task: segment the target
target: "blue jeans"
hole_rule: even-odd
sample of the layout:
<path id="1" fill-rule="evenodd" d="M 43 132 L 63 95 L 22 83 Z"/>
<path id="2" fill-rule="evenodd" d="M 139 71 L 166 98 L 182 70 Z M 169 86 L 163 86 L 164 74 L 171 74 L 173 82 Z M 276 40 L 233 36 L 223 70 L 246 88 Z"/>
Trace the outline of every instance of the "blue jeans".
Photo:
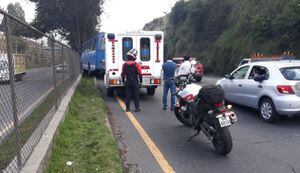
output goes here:
<path id="1" fill-rule="evenodd" d="M 174 80 L 166 80 L 168 81 L 164 81 L 163 92 L 163 108 L 167 108 L 167 103 L 168 91 L 170 88 L 171 94 L 171 106 L 170 104 L 171 109 L 174 109 L 175 101 L 175 96 L 172 95 L 175 93 L 176 93 L 176 89 L 175 85 Z"/>

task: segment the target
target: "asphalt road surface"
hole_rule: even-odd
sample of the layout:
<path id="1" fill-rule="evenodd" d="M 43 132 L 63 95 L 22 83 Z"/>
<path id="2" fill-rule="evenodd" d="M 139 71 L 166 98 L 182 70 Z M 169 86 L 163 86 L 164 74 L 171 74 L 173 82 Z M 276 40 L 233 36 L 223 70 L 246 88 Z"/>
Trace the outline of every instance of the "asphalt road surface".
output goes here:
<path id="1" fill-rule="evenodd" d="M 193 135 L 194 131 L 185 127 L 178 121 L 170 110 L 163 111 L 161 101 L 162 99 L 161 88 L 159 88 L 154 96 L 147 96 L 145 90 L 141 90 L 140 98 L 142 111 L 139 113 L 132 113 L 137 120 L 155 144 L 175 172 L 180 173 L 284 173 L 293 173 L 300 172 L 300 151 L 299 147 L 300 141 L 300 118 L 285 118 L 280 122 L 276 124 L 269 124 L 262 121 L 258 116 L 258 111 L 241 106 L 233 105 L 238 118 L 238 122 L 231 127 L 230 130 L 233 137 L 234 146 L 232 152 L 227 156 L 222 156 L 215 153 L 212 145 L 205 136 L 201 134 L 190 142 L 186 139 Z M 141 137 L 118 103 L 115 98 L 110 98 L 106 97 L 106 91 L 101 80 L 100 85 L 101 91 L 112 113 L 111 120 L 115 133 L 119 139 L 119 144 L 125 156 L 125 164 L 138 170 L 144 173 L 156 173 L 163 172 L 160 166 L 154 157 L 156 153 L 150 151 Z M 204 78 L 201 84 L 214 83 L 217 78 Z"/>
<path id="2" fill-rule="evenodd" d="M 22 80 L 22 81 L 14 83 L 16 84 L 17 106 L 19 116 L 23 114 L 20 114 L 25 111 L 36 101 L 53 88 L 53 73 L 51 68 L 39 68 L 33 69 L 27 71 Z M 0 141 L 11 131 L 13 123 L 13 118 L 11 100 L 11 93 L 9 84 L 5 84 L 1 83 L 0 86 Z M 60 83 L 62 81 L 63 77 L 62 73 L 57 73 L 57 83 Z"/>

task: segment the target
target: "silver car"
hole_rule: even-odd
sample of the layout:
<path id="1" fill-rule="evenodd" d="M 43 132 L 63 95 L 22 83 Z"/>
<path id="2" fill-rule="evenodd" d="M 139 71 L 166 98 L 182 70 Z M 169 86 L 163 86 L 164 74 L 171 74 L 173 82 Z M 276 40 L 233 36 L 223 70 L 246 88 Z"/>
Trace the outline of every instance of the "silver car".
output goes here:
<path id="1" fill-rule="evenodd" d="M 272 61 L 256 62 L 245 64 L 239 67 L 230 74 L 225 76 L 225 77 L 217 82 L 217 85 L 224 89 L 226 101 L 258 109 L 261 117 L 264 121 L 271 122 L 279 121 L 280 115 L 294 116 L 300 114 L 300 61 L 292 60 L 287 61 Z"/>

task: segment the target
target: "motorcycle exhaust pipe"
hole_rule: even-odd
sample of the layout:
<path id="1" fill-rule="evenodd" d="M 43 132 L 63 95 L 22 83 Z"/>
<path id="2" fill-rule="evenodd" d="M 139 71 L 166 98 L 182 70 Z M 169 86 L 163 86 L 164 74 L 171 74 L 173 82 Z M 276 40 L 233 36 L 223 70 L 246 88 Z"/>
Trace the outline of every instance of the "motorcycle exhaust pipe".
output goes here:
<path id="1" fill-rule="evenodd" d="M 233 111 L 230 116 L 232 123 L 238 122 L 237 121 L 237 117 L 235 113 Z"/>

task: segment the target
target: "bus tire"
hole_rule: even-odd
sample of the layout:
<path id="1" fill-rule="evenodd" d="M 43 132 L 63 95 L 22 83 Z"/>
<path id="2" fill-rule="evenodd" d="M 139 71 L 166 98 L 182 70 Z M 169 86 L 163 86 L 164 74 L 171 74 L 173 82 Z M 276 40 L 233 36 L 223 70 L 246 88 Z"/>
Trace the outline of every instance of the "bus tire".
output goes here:
<path id="1" fill-rule="evenodd" d="M 92 73 L 90 67 L 90 63 L 88 63 L 88 74 L 90 77 Z"/>
<path id="2" fill-rule="evenodd" d="M 109 97 L 113 97 L 114 95 L 114 93 L 115 89 L 113 88 L 107 88 L 107 96 Z"/>

